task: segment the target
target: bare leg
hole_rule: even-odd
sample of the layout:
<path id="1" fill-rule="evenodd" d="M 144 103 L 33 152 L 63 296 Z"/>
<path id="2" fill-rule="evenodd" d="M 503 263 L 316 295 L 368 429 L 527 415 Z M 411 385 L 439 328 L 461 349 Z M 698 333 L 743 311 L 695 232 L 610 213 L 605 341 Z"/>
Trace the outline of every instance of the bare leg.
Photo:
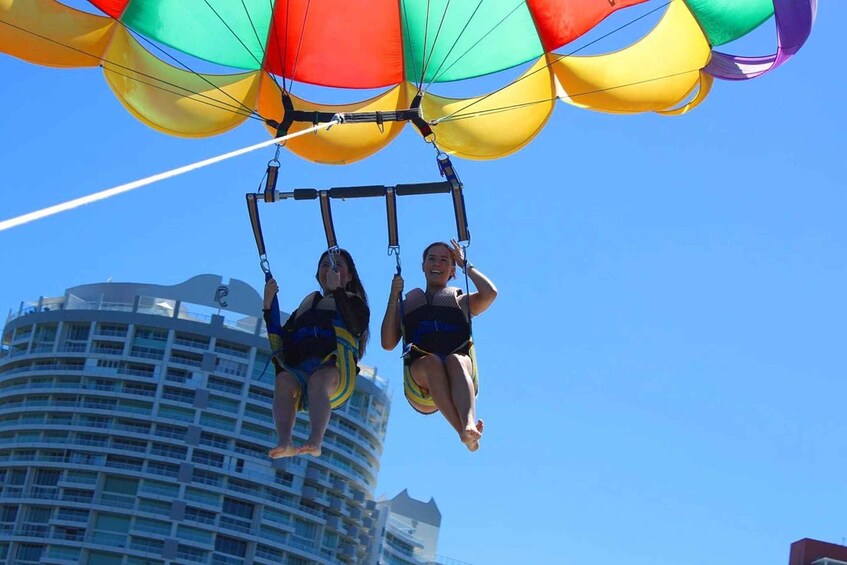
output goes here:
<path id="1" fill-rule="evenodd" d="M 297 448 L 292 442 L 291 437 L 296 417 L 295 400 L 300 388 L 299 382 L 290 373 L 283 371 L 276 375 L 273 405 L 273 413 L 275 426 L 278 438 L 278 445 L 269 451 L 269 456 L 273 459 L 293 456 L 297 454 Z"/>
<path id="2" fill-rule="evenodd" d="M 465 428 L 453 403 L 449 381 L 443 363 L 438 356 L 430 354 L 415 360 L 410 367 L 412 377 L 419 386 L 428 390 L 436 406 L 448 422 L 459 434 Z"/>
<path id="3" fill-rule="evenodd" d="M 338 370 L 334 365 L 320 368 L 310 375 L 307 389 L 309 397 L 309 415 L 311 429 L 309 439 L 299 448 L 298 453 L 312 455 L 316 457 L 321 455 L 321 445 L 331 415 L 330 396 L 337 388 L 340 378 Z"/>
<path id="4" fill-rule="evenodd" d="M 479 442 L 482 432 L 483 422 L 475 423 L 475 396 L 473 382 L 471 377 L 472 365 L 470 358 L 465 355 L 450 354 L 445 361 L 445 368 L 449 378 L 452 401 L 456 409 L 461 426 L 459 433 L 461 441 L 471 451 L 476 451 L 479 447 Z"/>

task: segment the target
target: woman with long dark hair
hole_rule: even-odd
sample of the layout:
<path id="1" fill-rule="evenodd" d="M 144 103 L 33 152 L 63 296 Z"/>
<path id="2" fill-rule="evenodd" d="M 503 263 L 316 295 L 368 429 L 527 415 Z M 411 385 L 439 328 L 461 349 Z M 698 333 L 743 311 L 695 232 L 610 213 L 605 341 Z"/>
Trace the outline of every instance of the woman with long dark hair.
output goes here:
<path id="1" fill-rule="evenodd" d="M 321 289 L 306 296 L 284 325 L 280 326 L 278 309 L 274 312 L 272 308 L 279 286 L 274 278 L 267 280 L 264 291 L 264 316 L 274 353 L 273 362 L 276 372 L 273 411 L 278 443 L 269 453 L 270 458 L 290 457 L 299 454 L 320 455 L 322 442 L 332 410 L 343 405 L 352 396 L 358 371 L 357 363 L 364 353 L 369 334 L 368 327 L 370 313 L 366 294 L 351 255 L 345 250 L 337 250 L 332 258 L 325 251 L 319 261 L 316 277 Z M 311 431 L 308 439 L 299 447 L 292 442 L 292 434 L 297 411 L 309 411 Z"/>

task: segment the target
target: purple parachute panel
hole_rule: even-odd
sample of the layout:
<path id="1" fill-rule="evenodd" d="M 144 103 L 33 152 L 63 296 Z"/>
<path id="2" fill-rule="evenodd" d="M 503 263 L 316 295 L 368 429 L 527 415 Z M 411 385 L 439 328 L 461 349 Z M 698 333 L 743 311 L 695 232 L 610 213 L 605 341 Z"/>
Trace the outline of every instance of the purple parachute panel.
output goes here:
<path id="1" fill-rule="evenodd" d="M 776 21 L 778 45 L 777 52 L 773 55 L 757 57 L 737 56 L 714 51 L 711 60 L 704 70 L 717 78 L 728 80 L 744 80 L 757 77 L 779 67 L 796 53 L 809 37 L 817 11 L 817 0 L 774 0 L 774 16 Z"/>

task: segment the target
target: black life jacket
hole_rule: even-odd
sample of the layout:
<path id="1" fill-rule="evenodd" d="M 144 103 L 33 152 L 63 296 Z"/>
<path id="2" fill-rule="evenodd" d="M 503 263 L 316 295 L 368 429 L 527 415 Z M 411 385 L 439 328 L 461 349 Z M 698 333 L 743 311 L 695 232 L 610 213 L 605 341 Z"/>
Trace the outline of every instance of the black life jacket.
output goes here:
<path id="1" fill-rule="evenodd" d="M 318 291 L 307 296 L 295 312 L 291 314 L 282 329 L 282 353 L 286 365 L 296 367 L 308 358 L 317 358 L 322 359 L 336 350 L 337 344 L 334 323 L 342 323 L 336 320 L 337 314 L 334 297 L 330 296 L 323 297 Z"/>
<path id="2" fill-rule="evenodd" d="M 458 301 L 463 291 L 454 287 L 447 287 L 430 296 L 420 289 L 414 289 L 407 294 L 403 304 L 403 322 L 404 334 L 407 342 L 426 352 L 441 355 L 447 355 L 451 353 L 467 353 L 470 337 L 470 325 L 468 317 Z"/>

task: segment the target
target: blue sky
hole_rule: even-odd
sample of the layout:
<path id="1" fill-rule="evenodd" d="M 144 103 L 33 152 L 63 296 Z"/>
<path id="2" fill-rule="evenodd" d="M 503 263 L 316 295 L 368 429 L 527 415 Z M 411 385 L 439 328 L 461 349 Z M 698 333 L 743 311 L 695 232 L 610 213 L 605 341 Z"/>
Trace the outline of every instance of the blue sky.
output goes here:
<path id="1" fill-rule="evenodd" d="M 394 401 L 377 493 L 392 496 L 406 487 L 417 499 L 435 498 L 443 515 L 439 553 L 478 565 L 516 563 L 625 563 L 635 565 L 787 563 L 789 543 L 806 536 L 841 543 L 845 537 L 845 372 L 847 242 L 844 162 L 847 113 L 839 99 L 846 83 L 836 67 L 847 3 L 823 1 L 811 39 L 795 59 L 763 78 L 743 83 L 718 83 L 704 105 L 682 118 L 604 116 L 559 105 L 550 123 L 528 147 L 505 160 L 455 163 L 464 183 L 473 241 L 469 258 L 499 286 L 500 298 L 474 325 L 481 375 L 478 415 L 487 421 L 481 451 L 469 455 L 441 417 L 419 417 L 403 401 L 398 352 L 382 352 L 375 337 L 365 360 L 391 382 Z M 273 151 L 268 149 L 89 206 L 0 233 L 0 309 L 16 309 L 20 301 L 61 294 L 67 286 L 108 280 L 176 284 L 203 272 L 263 284 L 242 195 L 256 188 Z M 1 56 L 0 220 L 262 141 L 267 134 L 253 122 L 212 140 L 166 138 L 138 123 L 113 98 L 98 70 L 45 69 Z M 318 166 L 284 154 L 279 188 L 437 181 L 433 151 L 409 130 L 387 149 L 362 163 L 341 167 Z M 282 304 L 294 304 L 315 285 L 312 274 L 324 241 L 316 202 L 295 202 L 262 209 L 271 264 L 280 283 Z M 338 241 L 353 252 L 371 299 L 376 333 L 395 264 L 387 254 L 383 202 L 362 200 L 333 204 Z M 417 257 L 426 243 L 455 234 L 449 197 L 400 198 L 401 241 L 407 286 L 422 283 Z"/>

